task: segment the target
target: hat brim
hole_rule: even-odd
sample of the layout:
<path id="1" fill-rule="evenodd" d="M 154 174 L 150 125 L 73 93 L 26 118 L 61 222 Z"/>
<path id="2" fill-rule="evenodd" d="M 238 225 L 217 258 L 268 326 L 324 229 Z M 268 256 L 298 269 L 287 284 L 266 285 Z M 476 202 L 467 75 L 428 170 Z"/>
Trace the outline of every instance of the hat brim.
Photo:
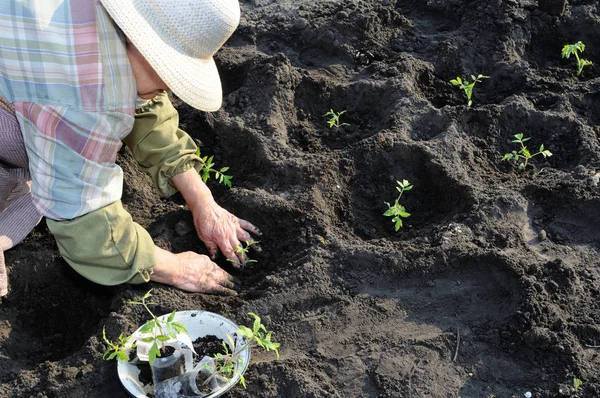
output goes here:
<path id="1" fill-rule="evenodd" d="M 204 111 L 216 111 L 222 106 L 222 88 L 219 74 L 213 58 L 202 59 L 191 57 L 177 50 L 164 41 L 130 2 L 121 0 L 100 0 L 104 7 L 119 27 L 140 52 L 170 89 L 182 100 L 191 106 Z"/>

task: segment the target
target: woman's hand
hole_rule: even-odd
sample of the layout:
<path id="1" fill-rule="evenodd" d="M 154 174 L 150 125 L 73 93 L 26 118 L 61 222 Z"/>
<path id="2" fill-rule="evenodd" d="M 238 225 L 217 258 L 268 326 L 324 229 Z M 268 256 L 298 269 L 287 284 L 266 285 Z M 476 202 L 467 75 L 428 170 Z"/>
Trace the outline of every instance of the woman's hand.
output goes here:
<path id="1" fill-rule="evenodd" d="M 246 264 L 248 258 L 245 252 L 241 249 L 243 244 L 254 242 L 254 237 L 250 234 L 260 235 L 260 231 L 253 225 L 247 221 L 237 217 L 213 202 L 212 206 L 208 208 L 200 208 L 193 212 L 194 223 L 199 237 L 205 244 L 212 258 L 214 259 L 219 249 L 232 264 L 237 267 Z M 251 246 L 257 250 L 261 250 L 255 245 Z"/>
<path id="2" fill-rule="evenodd" d="M 213 260 L 219 249 L 234 266 L 239 267 L 247 262 L 248 258 L 243 249 L 243 244 L 255 242 L 252 234 L 260 236 L 260 230 L 247 221 L 238 218 L 218 205 L 214 200 L 210 191 L 194 168 L 173 177 L 170 182 L 182 193 L 192 213 L 196 229 L 199 237 L 205 244 Z M 253 250 L 261 251 L 257 245 L 252 245 Z"/>
<path id="3" fill-rule="evenodd" d="M 173 286 L 185 291 L 197 293 L 202 293 L 226 295 L 237 295 L 237 290 L 239 285 L 239 281 L 210 260 L 208 256 L 198 254 L 194 252 L 186 252 L 174 254 L 162 249 L 155 247 L 157 263 L 150 271 L 150 279 L 153 281 Z"/>

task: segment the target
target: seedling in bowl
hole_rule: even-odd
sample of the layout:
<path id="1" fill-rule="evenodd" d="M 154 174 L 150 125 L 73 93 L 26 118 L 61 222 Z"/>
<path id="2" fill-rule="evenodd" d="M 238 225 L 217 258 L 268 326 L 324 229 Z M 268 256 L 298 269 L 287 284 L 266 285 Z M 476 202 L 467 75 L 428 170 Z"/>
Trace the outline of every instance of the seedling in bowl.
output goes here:
<path id="1" fill-rule="evenodd" d="M 579 53 L 585 52 L 585 45 L 580 41 L 576 42 L 578 43 L 572 44 L 566 44 L 562 49 L 561 54 L 562 58 L 569 58 L 571 54 L 575 55 L 577 62 L 577 77 L 581 74 L 584 67 L 588 66 L 593 64 L 592 61 L 587 60 L 579 57 Z"/>
<path id="2" fill-rule="evenodd" d="M 471 75 L 472 80 L 471 84 L 466 80 L 463 81 L 460 77 L 450 80 L 450 83 L 458 87 L 463 90 L 467 98 L 468 102 L 468 108 L 473 104 L 471 99 L 474 87 L 476 83 L 480 83 L 484 79 L 490 78 L 489 76 L 485 76 L 481 74 L 477 76 Z"/>
<path id="3" fill-rule="evenodd" d="M 141 299 L 141 301 L 129 301 L 128 303 L 132 305 L 140 305 L 144 307 L 147 312 L 151 315 L 152 319 L 146 322 L 140 329 L 140 334 L 151 334 L 138 340 L 147 343 L 152 343 L 148 353 L 150 366 L 152 365 L 156 357 L 160 357 L 160 350 L 163 346 L 164 342 L 175 339 L 181 334 L 187 335 L 188 331 L 181 322 L 174 321 L 176 310 L 173 311 L 166 320 L 162 320 L 155 316 L 147 305 L 156 304 L 151 302 L 145 302 L 151 295 L 151 288 Z M 191 346 L 191 340 L 188 345 Z"/>
<path id="4" fill-rule="evenodd" d="M 241 348 L 236 349 L 234 340 L 230 335 L 226 335 L 229 345 L 224 341 L 222 343 L 223 353 L 218 353 L 213 356 L 215 367 L 214 372 L 207 363 L 203 365 L 208 371 L 212 371 L 211 375 L 204 380 L 202 384 L 206 384 L 214 377 L 219 376 L 227 380 L 234 376 L 236 369 L 244 365 L 243 360 L 240 355 L 244 350 L 256 347 L 262 347 L 266 352 L 274 351 L 278 359 L 279 357 L 278 348 L 280 347 L 280 343 L 272 341 L 272 331 L 267 331 L 266 327 L 262 324 L 260 317 L 252 312 L 248 312 L 254 319 L 252 328 L 242 325 L 236 331 L 237 334 L 245 338 L 246 342 Z M 246 383 L 244 376 L 240 374 L 240 382 L 245 389 Z"/>
<path id="5" fill-rule="evenodd" d="M 133 336 L 126 337 L 121 333 L 116 341 L 111 341 L 107 339 L 106 333 L 105 326 L 103 326 L 102 335 L 104 341 L 108 347 L 103 354 L 102 359 L 105 360 L 109 360 L 116 359 L 121 362 L 130 360 L 126 350 L 133 347 L 129 343 Z"/>
<path id="6" fill-rule="evenodd" d="M 396 198 L 393 206 L 388 202 L 383 202 L 388 206 L 388 210 L 382 215 L 386 216 L 393 217 L 391 221 L 395 223 L 395 231 L 398 231 L 403 225 L 402 218 L 406 218 L 410 216 L 410 215 L 403 206 L 398 203 L 403 193 L 412 189 L 414 187 L 409 182 L 409 181 L 404 179 L 403 181 L 397 181 L 397 186 L 396 188 L 400 195 Z"/>
<path id="7" fill-rule="evenodd" d="M 128 304 L 143 306 L 153 319 L 146 322 L 139 330 L 139 336 L 132 335 L 125 338 L 121 334 L 116 342 L 109 341 L 106 337 L 105 330 L 103 327 L 103 337 L 109 348 L 104 352 L 103 359 L 109 360 L 115 358 L 120 361 L 129 360 L 127 351 L 136 347 L 138 341 L 145 343 L 152 343 L 148 351 L 148 362 L 152 365 L 157 357 L 161 356 L 160 349 L 164 347 L 164 343 L 171 340 L 178 340 L 192 349 L 192 342 L 187 334 L 188 332 L 182 323 L 174 320 L 176 311 L 173 311 L 166 319 L 162 319 L 155 316 L 148 306 L 156 303 L 145 301 L 152 296 L 151 289 L 137 301 L 129 301 Z"/>
<path id="8" fill-rule="evenodd" d="M 229 170 L 229 167 L 223 167 L 219 169 L 215 169 L 212 167 L 216 164 L 213 161 L 214 156 L 207 156 L 201 157 L 200 147 L 199 149 L 198 147 L 195 154 L 203 160 L 204 164 L 200 172 L 203 182 L 206 183 L 210 177 L 210 173 L 214 173 L 214 177 L 219 183 L 231 188 L 232 184 L 231 182 L 232 176 L 223 174 Z"/>
<path id="9" fill-rule="evenodd" d="M 513 160 L 517 163 L 519 163 L 519 169 L 524 171 L 531 159 L 536 156 L 541 155 L 545 158 L 552 156 L 552 154 L 549 150 L 545 149 L 543 143 L 539 148 L 538 152 L 532 154 L 524 144 L 527 141 L 531 139 L 531 137 L 524 137 L 522 133 L 514 135 L 515 139 L 510 141 L 520 145 L 521 148 L 517 151 L 513 150 L 512 152 L 505 154 L 502 160 Z"/>
<path id="10" fill-rule="evenodd" d="M 327 116 L 331 117 L 327 120 L 330 129 L 334 127 L 337 129 L 342 126 L 346 125 L 350 125 L 347 123 L 341 123 L 340 120 L 340 116 L 345 113 L 346 113 L 346 110 L 340 112 L 336 112 L 331 109 L 323 116 L 327 117 Z"/>

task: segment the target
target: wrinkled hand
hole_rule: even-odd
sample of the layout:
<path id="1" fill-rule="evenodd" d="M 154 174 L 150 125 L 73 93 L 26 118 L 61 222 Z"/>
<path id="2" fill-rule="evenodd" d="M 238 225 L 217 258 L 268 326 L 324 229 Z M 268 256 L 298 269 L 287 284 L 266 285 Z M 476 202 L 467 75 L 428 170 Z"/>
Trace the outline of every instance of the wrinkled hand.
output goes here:
<path id="1" fill-rule="evenodd" d="M 205 244 L 213 260 L 219 250 L 236 266 L 240 267 L 248 261 L 247 257 L 241 249 L 243 244 L 256 242 L 250 234 L 261 235 L 260 231 L 255 226 L 248 222 L 238 218 L 221 207 L 215 202 L 210 191 L 195 169 L 190 169 L 171 178 L 171 183 L 180 191 L 193 214 L 194 224 L 199 237 Z M 257 251 L 261 250 L 255 243 L 252 248 Z"/>
<path id="2" fill-rule="evenodd" d="M 199 238 L 205 243 L 210 254 L 211 258 L 215 258 L 219 249 L 234 266 L 239 267 L 247 262 L 248 258 L 246 254 L 240 250 L 243 244 L 250 243 L 255 241 L 251 234 L 257 235 L 261 235 L 259 229 L 249 222 L 237 217 L 215 203 L 208 208 L 203 208 L 193 214 L 194 222 Z M 251 247 L 257 251 L 262 250 L 256 244 Z"/>
<path id="3" fill-rule="evenodd" d="M 239 281 L 210 260 L 208 256 L 198 254 L 194 252 L 185 252 L 177 254 L 173 254 L 160 249 L 160 253 L 157 253 L 158 264 L 152 269 L 151 280 L 173 286 L 185 291 L 197 293 L 202 293 L 226 295 L 237 295 Z"/>

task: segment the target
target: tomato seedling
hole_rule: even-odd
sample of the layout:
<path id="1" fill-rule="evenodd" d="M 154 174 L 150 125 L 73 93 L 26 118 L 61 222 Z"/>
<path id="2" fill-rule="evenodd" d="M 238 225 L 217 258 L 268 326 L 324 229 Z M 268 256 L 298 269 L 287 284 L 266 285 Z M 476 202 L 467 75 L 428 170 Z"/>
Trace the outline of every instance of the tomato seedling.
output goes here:
<path id="1" fill-rule="evenodd" d="M 577 63 L 577 77 L 581 74 L 584 67 L 588 66 L 593 64 L 592 61 L 587 60 L 579 57 L 579 53 L 583 53 L 585 49 L 585 45 L 580 41 L 576 42 L 578 43 L 572 44 L 566 44 L 562 49 L 561 54 L 562 58 L 569 58 L 571 54 L 575 55 Z"/>
<path id="2" fill-rule="evenodd" d="M 490 78 L 489 76 L 485 76 L 481 74 L 480 73 L 477 77 L 471 74 L 472 82 L 470 83 L 466 80 L 463 81 L 460 77 L 450 80 L 450 83 L 458 87 L 463 90 L 468 100 L 467 104 L 469 108 L 472 104 L 472 97 L 473 89 L 476 83 L 480 83 L 484 79 Z"/>

